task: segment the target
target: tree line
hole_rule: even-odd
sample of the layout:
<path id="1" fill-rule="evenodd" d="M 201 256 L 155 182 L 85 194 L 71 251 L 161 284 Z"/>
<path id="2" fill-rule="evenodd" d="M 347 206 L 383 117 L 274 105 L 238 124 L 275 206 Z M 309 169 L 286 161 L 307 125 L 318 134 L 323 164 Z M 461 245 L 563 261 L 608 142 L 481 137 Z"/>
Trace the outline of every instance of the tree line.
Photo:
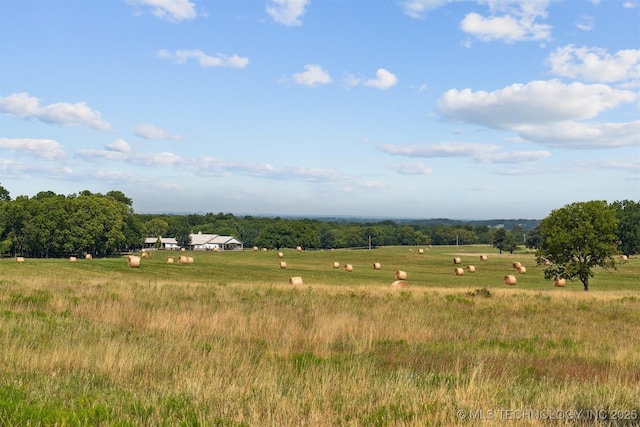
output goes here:
<path id="1" fill-rule="evenodd" d="M 39 193 L 32 197 L 22 196 L 11 199 L 9 192 L 0 185 L 0 255 L 39 257 L 63 257 L 86 253 L 98 256 L 107 256 L 141 248 L 146 237 L 174 237 L 183 247 L 189 244 L 189 234 L 200 232 L 207 234 L 231 235 L 242 241 L 246 247 L 258 246 L 273 249 L 301 246 L 306 249 L 355 248 L 401 245 L 455 245 L 486 244 L 511 252 L 522 246 L 537 248 L 539 237 L 538 220 L 519 220 L 510 228 L 443 220 L 443 224 L 422 220 L 397 220 L 367 221 L 336 219 L 320 219 L 247 216 L 236 216 L 230 213 L 173 215 L 167 214 L 136 214 L 132 207 L 132 200 L 120 191 L 110 191 L 105 194 L 93 193 L 86 190 L 76 194 L 63 195 L 48 191 Z M 626 201 L 614 203 L 616 212 L 620 212 L 620 240 L 626 242 L 635 239 L 635 243 L 624 247 L 627 254 L 638 253 L 640 203 Z"/>

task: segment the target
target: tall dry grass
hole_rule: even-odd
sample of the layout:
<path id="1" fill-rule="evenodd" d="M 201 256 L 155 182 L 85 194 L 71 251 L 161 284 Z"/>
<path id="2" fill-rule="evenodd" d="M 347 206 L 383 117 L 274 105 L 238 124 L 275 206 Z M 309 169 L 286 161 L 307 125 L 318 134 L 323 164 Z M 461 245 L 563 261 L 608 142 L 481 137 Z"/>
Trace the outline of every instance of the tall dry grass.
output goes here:
<path id="1" fill-rule="evenodd" d="M 173 425 L 435 425 L 469 424 L 456 416 L 457 410 L 540 409 L 640 410 L 640 299 L 629 292 L 603 292 L 596 294 L 545 294 L 538 291 L 434 288 L 396 291 L 381 287 L 290 286 L 177 284 L 157 281 L 145 284 L 89 279 L 71 283 L 43 278 L 0 282 L 0 425 Z M 524 424 L 539 425 L 537 420 L 524 420 Z M 483 424 L 502 423 L 497 419 Z"/>

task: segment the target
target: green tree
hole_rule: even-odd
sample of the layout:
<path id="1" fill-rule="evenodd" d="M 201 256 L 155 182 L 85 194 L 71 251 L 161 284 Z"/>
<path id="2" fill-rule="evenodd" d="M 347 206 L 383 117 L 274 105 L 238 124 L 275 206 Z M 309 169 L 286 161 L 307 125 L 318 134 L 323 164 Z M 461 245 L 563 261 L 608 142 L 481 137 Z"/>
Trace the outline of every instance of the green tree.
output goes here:
<path id="1" fill-rule="evenodd" d="M 11 201 L 11 199 L 9 191 L 5 189 L 1 184 L 0 187 L 0 202 Z"/>
<path id="2" fill-rule="evenodd" d="M 501 254 L 504 249 L 505 251 L 505 244 L 507 237 L 507 231 L 503 228 L 499 228 L 494 232 L 493 245 L 494 247 L 498 248 Z"/>
<path id="3" fill-rule="evenodd" d="M 549 216 L 542 220 L 540 224 L 541 243 L 536 255 L 537 264 L 543 264 L 547 260 L 551 263 L 545 270 L 545 278 L 550 279 L 557 277 L 572 280 L 577 277 L 582 283 L 585 291 L 589 291 L 589 278 L 594 276 L 593 269 L 597 267 L 616 269 L 613 256 L 616 252 L 616 248 L 618 221 L 615 208 L 605 201 L 573 202 L 560 209 L 552 211 Z"/>
<path id="4" fill-rule="evenodd" d="M 617 232 L 619 249 L 622 253 L 629 256 L 640 253 L 640 202 L 634 202 L 630 200 L 626 200 L 613 203 L 619 223 Z"/>

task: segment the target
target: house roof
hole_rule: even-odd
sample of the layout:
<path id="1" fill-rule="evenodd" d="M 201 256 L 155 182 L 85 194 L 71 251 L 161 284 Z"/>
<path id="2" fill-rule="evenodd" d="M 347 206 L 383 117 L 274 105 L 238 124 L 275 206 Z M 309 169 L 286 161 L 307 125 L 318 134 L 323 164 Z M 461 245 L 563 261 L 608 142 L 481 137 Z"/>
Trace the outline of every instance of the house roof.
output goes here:
<path id="1" fill-rule="evenodd" d="M 166 238 L 160 237 L 161 243 L 164 244 L 172 244 L 177 245 L 177 242 L 175 238 Z M 145 239 L 145 244 L 155 244 L 159 238 L 155 237 L 148 237 L 146 238 Z"/>
<path id="2" fill-rule="evenodd" d="M 190 234 L 191 240 L 191 244 L 193 245 L 216 244 L 220 245 L 231 244 L 242 244 L 242 242 L 232 236 L 225 236 L 214 234 L 204 234 L 200 232 L 196 234 Z"/>

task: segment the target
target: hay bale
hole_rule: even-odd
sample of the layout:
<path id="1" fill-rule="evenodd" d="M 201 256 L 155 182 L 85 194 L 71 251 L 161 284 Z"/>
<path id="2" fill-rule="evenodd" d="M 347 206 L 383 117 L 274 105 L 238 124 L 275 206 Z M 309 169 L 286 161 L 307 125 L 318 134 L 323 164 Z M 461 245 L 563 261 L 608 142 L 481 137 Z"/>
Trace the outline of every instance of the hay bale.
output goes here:
<path id="1" fill-rule="evenodd" d="M 521 274 L 525 274 L 526 272 L 526 268 L 524 266 L 520 266 L 517 270 L 518 273 Z"/>
<path id="2" fill-rule="evenodd" d="M 267 251 L 267 248 L 264 248 L 263 246 L 262 250 L 263 252 Z"/>
<path id="3" fill-rule="evenodd" d="M 424 249 L 420 248 L 419 250 L 418 248 L 418 253 L 420 254 L 424 254 Z"/>
<path id="4" fill-rule="evenodd" d="M 554 280 L 554 286 L 557 287 L 565 287 L 566 281 L 564 278 L 560 278 L 556 277 Z"/>
<path id="5" fill-rule="evenodd" d="M 543 265 L 546 266 L 547 266 L 551 265 L 551 261 L 547 259 L 544 259 L 543 261 Z"/>
<path id="6" fill-rule="evenodd" d="M 16 257 L 16 262 L 21 263 L 23 263 L 25 260 L 25 258 L 23 257 Z"/>
<path id="7" fill-rule="evenodd" d="M 407 275 L 406 271 L 398 270 L 397 270 L 395 274 L 395 279 L 398 280 L 405 280 L 407 279 Z"/>
<path id="8" fill-rule="evenodd" d="M 381 268 L 381 264 L 377 262 L 375 263 L 373 263 L 373 269 L 376 270 L 380 270 Z"/>
<path id="9" fill-rule="evenodd" d="M 338 268 L 340 267 L 340 263 L 338 262 L 333 262 L 332 267 L 334 268 Z"/>
<path id="10" fill-rule="evenodd" d="M 76 262 L 77 260 L 78 259 L 74 256 L 71 256 L 69 259 L 70 262 Z"/>
<path id="11" fill-rule="evenodd" d="M 516 283 L 516 277 L 512 275 L 508 275 L 504 277 L 504 284 L 509 285 L 515 285 Z"/>
<path id="12" fill-rule="evenodd" d="M 459 257 L 455 257 L 453 260 L 453 263 L 456 264 L 461 264 L 461 259 Z"/>
<path id="13" fill-rule="evenodd" d="M 278 258 L 283 258 L 284 254 L 282 252 L 278 252 L 277 255 Z"/>
<path id="14" fill-rule="evenodd" d="M 299 276 L 294 276 L 289 279 L 289 283 L 292 285 L 296 286 L 300 286 L 303 285 L 303 281 L 301 277 Z"/>
<path id="15" fill-rule="evenodd" d="M 410 247 L 409 252 L 413 252 L 413 249 L 411 248 Z"/>
<path id="16" fill-rule="evenodd" d="M 188 262 L 188 257 L 184 256 L 179 256 L 178 259 L 178 264 L 187 264 Z"/>
<path id="17" fill-rule="evenodd" d="M 620 257 L 620 261 L 624 261 L 622 262 L 628 261 L 628 257 L 625 255 L 621 255 Z"/>
<path id="18" fill-rule="evenodd" d="M 523 265 L 521 263 L 516 261 L 512 263 L 512 267 L 517 270 L 518 269 Z"/>
<path id="19" fill-rule="evenodd" d="M 258 247 L 257 246 L 253 246 L 252 251 L 258 251 Z"/>
<path id="20" fill-rule="evenodd" d="M 409 286 L 407 281 L 403 280 L 397 280 L 393 282 L 392 282 L 390 286 L 392 288 L 408 288 Z"/>
<path id="21" fill-rule="evenodd" d="M 461 268 L 455 268 L 454 271 L 454 275 L 459 276 L 465 275 L 464 274 L 464 270 Z"/>
<path id="22" fill-rule="evenodd" d="M 464 249 L 460 249 L 460 252 L 464 252 Z"/>
<path id="23" fill-rule="evenodd" d="M 181 248 L 181 252 L 185 252 L 187 250 L 185 248 Z"/>
<path id="24" fill-rule="evenodd" d="M 85 257 L 85 259 L 90 260 L 92 259 L 92 255 L 90 254 L 86 254 Z"/>
<path id="25" fill-rule="evenodd" d="M 147 252 L 143 250 L 142 254 L 141 252 L 141 257 L 144 258 L 149 258 L 149 253 L 147 253 Z"/>
<path id="26" fill-rule="evenodd" d="M 168 258 L 167 261 L 168 264 L 173 264 L 174 262 L 174 258 Z"/>
<path id="27" fill-rule="evenodd" d="M 352 272 L 353 270 L 353 266 L 350 264 L 345 264 L 344 267 L 344 271 L 348 272 Z"/>
<path id="28" fill-rule="evenodd" d="M 485 261 L 487 260 L 487 256 L 485 255 L 480 255 L 480 259 L 481 261 Z"/>
<path id="29" fill-rule="evenodd" d="M 194 258 L 192 257 L 187 257 L 187 263 L 189 264 L 193 264 L 194 262 Z"/>
<path id="30" fill-rule="evenodd" d="M 128 267 L 131 268 L 138 268 L 140 267 L 141 257 L 136 256 L 132 255 L 129 255 L 128 258 Z"/>
<path id="31" fill-rule="evenodd" d="M 469 267 L 468 265 L 466 269 L 467 271 L 467 272 L 471 273 L 475 272 L 475 266 L 471 265 L 469 265 Z"/>
<path id="32" fill-rule="evenodd" d="M 302 249 L 299 245 L 298 247 L 297 245 L 296 250 L 298 252 L 302 251 Z"/>
<path id="33" fill-rule="evenodd" d="M 279 268 L 283 269 L 286 268 L 287 264 L 286 266 L 286 262 L 282 261 L 280 262 L 279 263 Z"/>

